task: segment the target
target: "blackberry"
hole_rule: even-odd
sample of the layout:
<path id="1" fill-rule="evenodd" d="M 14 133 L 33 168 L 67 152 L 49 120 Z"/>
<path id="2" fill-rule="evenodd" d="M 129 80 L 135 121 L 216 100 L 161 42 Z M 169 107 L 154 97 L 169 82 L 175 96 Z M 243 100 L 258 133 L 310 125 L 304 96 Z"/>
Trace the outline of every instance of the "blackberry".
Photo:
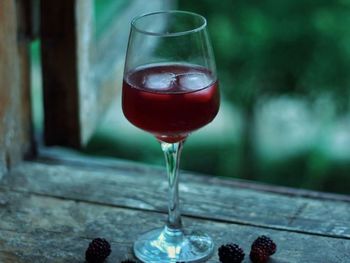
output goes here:
<path id="1" fill-rule="evenodd" d="M 109 242 L 102 238 L 97 238 L 92 240 L 92 241 L 89 245 L 85 253 L 85 258 L 87 262 L 92 263 L 102 263 L 109 256 L 111 252 L 111 248 Z"/>
<path id="2" fill-rule="evenodd" d="M 261 235 L 263 236 L 259 236 L 253 243 L 251 247 L 252 249 L 256 247 L 262 248 L 263 249 L 267 252 L 269 256 L 274 254 L 276 251 L 277 246 L 276 245 L 273 241 L 272 239 L 267 236 Z"/>
<path id="3" fill-rule="evenodd" d="M 245 255 L 243 251 L 237 244 L 229 243 L 230 244 L 222 245 L 218 250 L 218 254 L 220 262 L 225 263 L 241 263 L 243 260 Z"/>
<path id="4" fill-rule="evenodd" d="M 254 247 L 253 249 L 252 247 L 250 254 L 250 258 L 253 263 L 264 263 L 268 261 L 269 257 L 269 256 L 268 252 L 264 249 L 260 247 Z"/>

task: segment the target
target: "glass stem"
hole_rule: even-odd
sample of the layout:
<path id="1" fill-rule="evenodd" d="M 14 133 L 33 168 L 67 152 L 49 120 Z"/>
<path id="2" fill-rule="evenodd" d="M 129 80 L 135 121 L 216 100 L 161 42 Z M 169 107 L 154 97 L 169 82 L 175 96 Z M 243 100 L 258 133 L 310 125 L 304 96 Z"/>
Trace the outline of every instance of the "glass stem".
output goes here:
<path id="1" fill-rule="evenodd" d="M 179 202 L 179 188 L 178 190 L 179 178 L 178 173 L 180 156 L 181 154 L 182 148 L 184 141 L 175 143 L 171 143 L 161 142 L 161 147 L 164 153 L 165 157 L 168 179 L 169 186 L 168 199 L 168 214 L 167 227 L 174 230 L 181 229 L 182 226 L 180 209 Z"/>

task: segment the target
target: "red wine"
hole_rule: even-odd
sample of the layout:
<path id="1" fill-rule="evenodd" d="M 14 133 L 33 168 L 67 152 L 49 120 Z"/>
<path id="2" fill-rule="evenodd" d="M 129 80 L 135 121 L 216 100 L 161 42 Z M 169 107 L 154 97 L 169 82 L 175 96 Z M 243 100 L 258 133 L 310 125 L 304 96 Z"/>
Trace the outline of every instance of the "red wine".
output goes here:
<path id="1" fill-rule="evenodd" d="M 131 123 L 138 127 L 155 135 L 159 140 L 171 143 L 183 140 L 189 133 L 202 127 L 212 121 L 218 112 L 220 100 L 217 80 L 212 75 L 210 71 L 202 67 L 185 64 L 153 64 L 137 68 L 125 74 L 123 83 L 122 104 L 124 115 Z"/>

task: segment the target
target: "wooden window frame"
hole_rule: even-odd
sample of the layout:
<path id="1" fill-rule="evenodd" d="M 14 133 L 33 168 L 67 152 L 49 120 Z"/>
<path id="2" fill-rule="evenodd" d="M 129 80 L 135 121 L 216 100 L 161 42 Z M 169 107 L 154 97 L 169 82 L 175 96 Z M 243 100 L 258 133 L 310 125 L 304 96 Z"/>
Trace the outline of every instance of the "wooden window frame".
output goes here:
<path id="1" fill-rule="evenodd" d="M 132 1 L 123 11 L 114 17 L 107 28 L 99 35 L 99 39 L 95 40 L 94 25 L 94 0 L 62 0 L 58 1 L 42 0 L 8 0 L 0 2 L 0 142 L 0 178 L 27 156 L 33 156 L 40 145 L 35 145 L 33 132 L 30 91 L 30 42 L 39 37 L 41 44 L 41 61 L 44 101 L 44 141 L 47 146 L 55 145 L 81 148 L 90 138 L 103 115 L 114 101 L 117 95 L 117 87 L 121 85 L 123 68 L 123 64 L 129 29 L 129 22 L 133 16 L 145 12 L 172 8 L 174 0 L 167 0 L 151 1 L 146 6 L 143 0 Z"/>
<path id="2" fill-rule="evenodd" d="M 121 85 L 122 79 L 124 57 L 126 52 L 126 47 L 129 30 L 129 23 L 132 17 L 145 12 L 169 8 L 174 5 L 172 0 L 149 1 L 146 6 L 143 0 L 131 1 L 127 7 L 110 21 L 110 26 L 104 30 L 98 40 L 95 40 L 93 0 L 65 0 L 55 1 L 41 0 L 40 14 L 41 18 L 41 43 L 44 101 L 44 135 L 46 145 L 59 145 L 77 148 L 83 147 L 90 138 L 103 115 L 117 96 L 117 87 Z"/>

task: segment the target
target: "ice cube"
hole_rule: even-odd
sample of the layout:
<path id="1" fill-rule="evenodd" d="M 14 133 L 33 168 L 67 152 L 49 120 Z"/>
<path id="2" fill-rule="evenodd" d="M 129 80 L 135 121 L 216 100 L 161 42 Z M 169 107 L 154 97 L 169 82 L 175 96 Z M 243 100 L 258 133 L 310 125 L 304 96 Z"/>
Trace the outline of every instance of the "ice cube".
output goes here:
<path id="1" fill-rule="evenodd" d="M 145 87 L 149 89 L 156 90 L 163 90 L 170 89 L 175 81 L 176 81 L 176 75 L 172 73 L 158 73 L 156 74 L 152 74 L 145 76 L 143 82 Z"/>
<path id="2" fill-rule="evenodd" d="M 195 72 L 197 73 L 188 73 L 179 75 L 179 82 L 182 89 L 187 90 L 196 90 L 204 88 L 210 85 L 212 81 L 210 77 L 209 76 L 205 74 L 200 72 Z"/>

